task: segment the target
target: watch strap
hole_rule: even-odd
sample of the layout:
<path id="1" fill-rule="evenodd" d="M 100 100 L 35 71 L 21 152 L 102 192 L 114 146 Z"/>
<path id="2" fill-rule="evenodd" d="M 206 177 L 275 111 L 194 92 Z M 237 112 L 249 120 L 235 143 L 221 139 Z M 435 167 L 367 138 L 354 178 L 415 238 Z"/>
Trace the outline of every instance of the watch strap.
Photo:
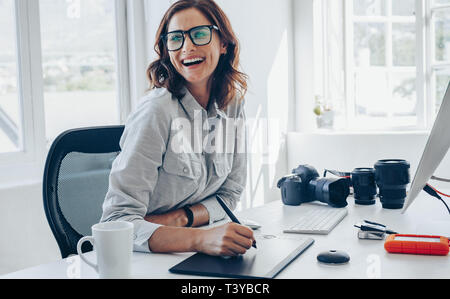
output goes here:
<path id="1" fill-rule="evenodd" d="M 188 222 L 185 227 L 191 227 L 193 223 L 194 219 L 194 216 L 192 210 L 190 209 L 191 205 L 187 205 L 182 208 L 185 210 L 188 220 Z"/>

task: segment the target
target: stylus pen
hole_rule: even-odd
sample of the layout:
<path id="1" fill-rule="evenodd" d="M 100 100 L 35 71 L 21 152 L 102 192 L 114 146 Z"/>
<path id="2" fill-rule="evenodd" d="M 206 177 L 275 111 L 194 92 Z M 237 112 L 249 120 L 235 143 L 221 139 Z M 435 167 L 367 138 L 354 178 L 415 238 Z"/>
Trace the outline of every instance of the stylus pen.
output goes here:
<path id="1" fill-rule="evenodd" d="M 226 213 L 232 221 L 238 224 L 242 224 L 240 222 L 232 212 L 227 206 L 219 195 L 216 195 L 216 198 L 219 203 L 222 207 Z M 256 249 L 256 242 L 254 239 L 252 246 L 253 247 Z"/>

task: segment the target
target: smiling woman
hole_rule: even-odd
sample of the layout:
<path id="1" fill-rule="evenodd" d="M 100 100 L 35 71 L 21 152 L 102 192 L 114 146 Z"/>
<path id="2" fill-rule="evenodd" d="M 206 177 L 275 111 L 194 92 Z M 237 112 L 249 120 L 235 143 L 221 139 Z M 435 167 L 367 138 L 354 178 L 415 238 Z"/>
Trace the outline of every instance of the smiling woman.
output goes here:
<path id="1" fill-rule="evenodd" d="M 245 253 L 251 246 L 254 239 L 252 230 L 239 224 L 230 223 L 207 229 L 192 228 L 222 220 L 226 214 L 215 197 L 220 195 L 231 209 L 235 208 L 245 187 L 247 172 L 247 162 L 246 151 L 239 146 L 246 143 L 243 100 L 247 87 L 246 76 L 237 70 L 239 63 L 239 45 L 227 17 L 213 0 L 181 0 L 174 3 L 165 14 L 157 32 L 155 50 L 160 57 L 148 67 L 147 71 L 151 86 L 150 92 L 141 100 L 140 104 L 128 119 L 121 141 L 121 152 L 114 162 L 111 170 L 109 189 L 104 202 L 102 221 L 122 220 L 134 222 L 135 231 L 134 250 L 148 252 L 188 252 L 197 251 L 212 255 L 232 256 Z M 226 136 L 227 146 L 232 151 L 222 152 L 218 145 L 222 136 Z M 181 138 L 181 147 L 173 146 L 180 142 L 179 136 L 188 136 L 191 130 L 186 128 L 194 128 L 194 138 Z M 180 152 L 173 148 L 187 149 Z"/>
<path id="2" fill-rule="evenodd" d="M 226 107 L 229 102 L 237 95 L 241 100 L 247 89 L 247 76 L 238 70 L 239 66 L 239 56 L 240 52 L 239 43 L 228 19 L 221 9 L 213 9 L 214 2 L 202 1 L 179 1 L 167 11 L 163 18 L 156 34 L 155 50 L 159 58 L 148 67 L 147 74 L 152 87 L 163 87 L 178 97 L 182 95 L 180 91 L 184 87 L 186 82 L 183 74 L 188 73 L 189 69 L 185 67 L 180 59 L 197 58 L 206 60 L 206 67 L 202 71 L 209 75 L 214 71 L 210 87 L 212 94 L 217 100 L 220 108 Z M 201 54 L 202 45 L 220 48 L 219 57 L 209 57 L 209 60 Z M 192 47 L 200 51 L 195 54 L 201 57 L 192 57 Z M 217 67 L 212 71 L 210 66 L 217 62 Z M 199 33 L 208 38 L 200 38 Z M 187 47 L 183 50 L 176 52 L 183 47 Z M 176 14 L 182 10 L 184 14 Z M 176 38 L 170 42 L 168 38 Z M 198 74 L 198 70 L 193 74 Z M 202 76 L 197 79 L 201 80 Z"/>
<path id="3" fill-rule="evenodd" d="M 210 21 L 198 10 L 194 8 L 184 10 L 182 14 L 175 14 L 169 24 L 168 29 L 169 33 L 162 36 L 163 40 L 178 33 L 182 41 L 176 50 L 172 50 L 168 47 L 171 64 L 175 67 L 176 71 L 186 80 L 186 85 L 194 96 L 198 96 L 203 93 L 202 88 L 212 86 L 208 82 L 212 77 L 221 56 L 226 54 L 227 46 L 224 42 L 220 40 L 220 35 L 213 30 L 214 26 L 218 30 L 217 26 L 208 24 Z M 201 106 L 206 107 L 210 98 L 197 98 Z M 185 33 L 188 33 L 190 39 L 184 39 Z M 197 38 L 203 31 L 203 37 Z M 174 44 L 167 42 L 168 46 Z M 198 39 L 203 42 L 198 43 Z"/>

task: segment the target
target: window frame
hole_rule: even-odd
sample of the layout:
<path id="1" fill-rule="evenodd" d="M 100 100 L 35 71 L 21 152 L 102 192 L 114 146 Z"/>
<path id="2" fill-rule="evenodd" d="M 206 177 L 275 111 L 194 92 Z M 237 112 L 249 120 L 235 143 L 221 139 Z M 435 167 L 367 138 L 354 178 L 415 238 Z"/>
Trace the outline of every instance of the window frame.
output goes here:
<path id="1" fill-rule="evenodd" d="M 438 5 L 432 6 L 432 0 L 415 0 L 415 16 L 392 16 L 392 0 L 386 0 L 386 16 L 354 16 L 353 9 L 353 0 L 343 0 L 341 4 L 343 18 L 341 31 L 343 38 L 342 69 L 336 69 L 329 65 L 328 59 L 334 48 L 327 47 L 327 42 L 323 41 L 323 51 L 317 49 L 315 56 L 316 61 L 315 78 L 319 78 L 320 82 L 315 82 L 316 90 L 316 94 L 329 98 L 330 94 L 329 82 L 330 72 L 334 72 L 331 76 L 342 77 L 342 92 L 344 99 L 344 107 L 342 111 L 343 119 L 341 126 L 334 129 L 337 131 L 346 132 L 358 131 L 363 132 L 381 131 L 386 132 L 409 132 L 414 131 L 425 132 L 431 129 L 436 115 L 435 108 L 435 102 L 436 82 L 435 71 L 442 68 L 450 68 L 450 62 L 434 62 L 434 43 L 432 15 L 433 11 L 444 9 L 450 9 L 450 5 Z M 386 25 L 385 33 L 386 57 L 386 65 L 381 67 L 389 73 L 393 74 L 388 68 L 392 62 L 392 23 L 405 22 L 411 23 L 415 18 L 416 33 L 416 72 L 416 112 L 417 120 L 415 125 L 382 125 L 376 127 L 358 128 L 358 122 L 356 121 L 355 100 L 353 88 L 353 77 L 355 72 L 354 59 L 353 27 L 354 21 L 373 22 L 379 22 Z M 315 17 L 321 20 L 320 38 L 316 36 L 314 40 L 320 40 L 332 35 L 332 29 L 327 26 L 327 12 L 328 0 L 319 1 L 323 8 L 314 11 Z M 404 67 L 393 66 L 397 71 Z"/>
<path id="2" fill-rule="evenodd" d="M 36 105 L 43 99 L 39 96 L 39 83 L 34 81 L 39 79 L 39 75 L 36 79 L 36 67 L 41 62 L 40 55 L 36 55 L 36 48 L 40 49 L 40 38 L 38 38 L 39 44 L 35 46 L 32 42 L 36 40 L 36 29 L 34 25 L 37 20 L 30 13 L 35 6 L 36 2 L 23 0 L 13 0 L 14 10 L 14 22 L 16 50 L 17 84 L 17 99 L 19 106 L 19 110 L 20 122 L 19 126 L 20 144 L 18 151 L 12 152 L 0 153 L 0 163 L 2 164 L 14 161 L 17 163 L 31 162 L 35 159 L 38 151 L 38 146 L 32 146 L 38 142 L 39 136 L 38 130 L 39 122 L 39 113 Z M 32 63 L 33 59 L 37 59 L 34 63 Z"/>
<path id="3" fill-rule="evenodd" d="M 364 131 L 373 131 L 377 130 L 392 131 L 403 131 L 424 130 L 428 128 L 426 114 L 427 103 L 425 103 L 425 99 L 424 82 L 426 85 L 426 74 L 423 65 L 425 65 L 426 53 L 420 45 L 424 45 L 423 22 L 424 22 L 423 15 L 424 9 L 422 0 L 415 0 L 415 7 L 416 13 L 415 17 L 407 16 L 392 16 L 392 0 L 386 0 L 386 16 L 354 16 L 353 11 L 353 0 L 344 0 L 344 7 L 345 67 L 345 76 L 346 112 L 346 124 L 347 130 L 354 130 L 357 126 L 358 122 L 355 115 L 355 97 L 353 93 L 353 75 L 357 69 L 353 64 L 354 59 L 353 28 L 354 22 L 374 22 L 386 25 L 385 34 L 385 46 L 386 50 L 385 55 L 386 64 L 379 70 L 385 70 L 389 75 L 393 73 L 393 69 L 407 71 L 416 67 L 416 111 L 417 121 L 415 125 L 385 125 L 374 128 L 365 128 Z M 400 67 L 392 66 L 392 23 L 410 23 L 415 19 L 416 29 L 416 65 L 409 67 Z"/>
<path id="4" fill-rule="evenodd" d="M 442 5 L 431 5 L 432 0 L 425 0 L 426 4 L 426 18 L 428 25 L 426 29 L 427 35 L 427 49 L 426 47 L 427 55 L 427 72 L 428 84 L 429 88 L 427 91 L 427 98 L 429 99 L 428 114 L 429 123 L 428 125 L 428 129 L 431 130 L 434 120 L 436 116 L 435 108 L 437 100 L 435 96 L 436 86 L 436 71 L 437 71 L 443 68 L 447 68 L 450 69 L 450 61 L 443 62 L 439 62 L 435 60 L 435 41 L 433 35 L 435 31 L 434 29 L 433 14 L 438 11 L 443 10 L 450 10 L 450 4 Z"/>
<path id="5" fill-rule="evenodd" d="M 41 180 L 41 174 L 50 145 L 46 141 L 45 125 L 44 92 L 42 65 L 42 53 L 40 28 L 39 1 L 33 0 L 14 0 L 14 18 L 16 38 L 17 84 L 17 90 L 21 123 L 19 127 L 21 131 L 21 148 L 15 152 L 0 153 L 0 186 L 7 186 L 16 184 L 20 181 L 27 180 L 32 181 Z M 144 4 L 143 0 L 115 0 L 115 29 L 117 82 L 116 88 L 118 111 L 118 121 L 123 124 L 131 111 L 134 102 L 142 95 L 145 78 L 130 77 L 130 60 L 134 65 L 141 64 L 145 65 L 146 59 L 140 53 L 145 53 L 145 39 L 134 38 L 132 43 L 128 42 L 130 37 L 135 36 L 138 31 L 141 37 L 145 37 L 145 33 L 141 32 L 145 27 L 141 17 L 137 22 L 129 17 L 144 15 L 143 8 Z"/>

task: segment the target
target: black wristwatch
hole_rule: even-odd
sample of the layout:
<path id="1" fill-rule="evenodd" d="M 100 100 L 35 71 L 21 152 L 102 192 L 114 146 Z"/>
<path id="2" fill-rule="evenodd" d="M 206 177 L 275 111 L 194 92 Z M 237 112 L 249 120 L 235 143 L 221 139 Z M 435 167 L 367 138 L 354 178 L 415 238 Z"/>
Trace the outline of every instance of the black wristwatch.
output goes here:
<path id="1" fill-rule="evenodd" d="M 191 205 L 187 205 L 182 208 L 185 210 L 188 220 L 188 222 L 185 227 L 191 227 L 193 223 L 194 219 L 194 216 L 192 210 L 190 209 Z"/>

